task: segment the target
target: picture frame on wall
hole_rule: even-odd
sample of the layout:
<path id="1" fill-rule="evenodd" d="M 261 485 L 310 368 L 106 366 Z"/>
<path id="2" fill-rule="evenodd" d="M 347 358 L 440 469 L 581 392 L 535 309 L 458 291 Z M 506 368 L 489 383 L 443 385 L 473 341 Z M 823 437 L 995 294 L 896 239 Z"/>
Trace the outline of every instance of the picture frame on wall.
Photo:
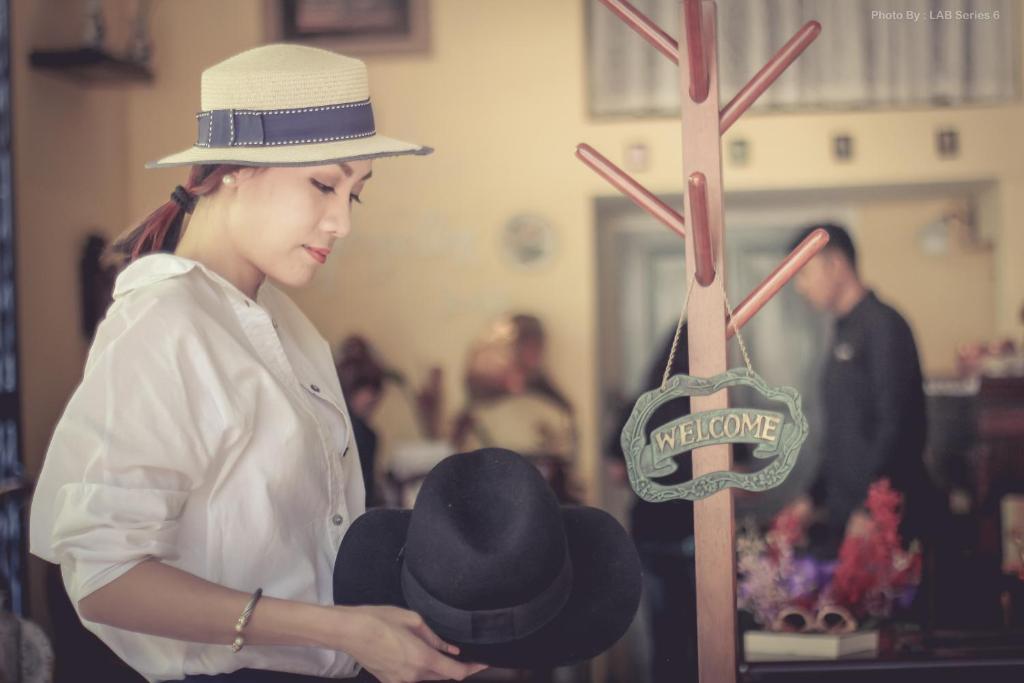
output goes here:
<path id="1" fill-rule="evenodd" d="M 429 50 L 428 0 L 267 0 L 268 40 L 310 45 L 350 55 L 363 55 L 397 53 L 423 53 Z"/>

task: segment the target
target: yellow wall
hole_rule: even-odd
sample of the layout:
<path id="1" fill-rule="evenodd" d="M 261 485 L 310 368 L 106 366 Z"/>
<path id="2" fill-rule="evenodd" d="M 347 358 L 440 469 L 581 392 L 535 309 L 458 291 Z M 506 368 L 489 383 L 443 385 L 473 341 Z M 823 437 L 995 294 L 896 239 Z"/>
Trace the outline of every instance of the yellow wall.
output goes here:
<path id="1" fill-rule="evenodd" d="M 379 130 L 438 148 L 433 157 L 379 160 L 363 206 L 356 208 L 358 225 L 313 286 L 295 296 L 331 342 L 358 330 L 378 344 L 384 356 L 416 380 L 434 363 L 444 367 L 450 412 L 462 398 L 458 377 L 468 342 L 496 314 L 513 308 L 535 313 L 548 324 L 552 374 L 578 408 L 584 453 L 583 479 L 594 495 L 598 472 L 595 243 L 593 198 L 612 191 L 573 157 L 574 144 L 585 140 L 618 162 L 627 143 L 642 141 L 652 149 L 650 169 L 636 177 L 656 192 L 678 192 L 680 185 L 680 123 L 672 119 L 591 121 L 585 105 L 584 4 L 581 0 L 435 0 L 431 7 L 432 49 L 428 55 L 368 58 Z M 51 429 L 80 372 L 84 349 L 78 333 L 76 272 L 81 235 L 93 224 L 114 232 L 163 201 L 185 174 L 178 170 L 142 171 L 143 162 L 192 142 L 201 68 L 264 40 L 263 4 L 254 0 L 179 0 L 156 3 L 153 24 L 155 82 L 149 86 L 93 89 L 27 70 L 27 40 L 40 20 L 31 0 L 14 0 L 13 48 L 20 319 L 25 427 L 24 452 L 30 473 L 37 472 Z M 1016 314 L 1024 297 L 1024 270 L 1016 265 L 1024 249 L 1024 138 L 1019 134 L 1024 105 L 991 108 L 747 116 L 726 136 L 748 138 L 753 162 L 742 170 L 726 165 L 725 183 L 731 191 L 985 180 L 995 183 L 987 226 L 999 239 L 990 329 L 973 331 L 978 336 L 1019 331 Z M 500 228 L 512 215 L 526 211 L 544 214 L 558 230 L 558 253 L 549 266 L 521 272 L 504 262 L 499 249 Z M 963 155 L 952 162 L 934 159 L 933 132 L 943 124 L 959 128 Z M 856 159 L 841 166 L 830 161 L 829 139 L 840 130 L 856 138 Z M 402 406 L 391 398 L 381 418 L 408 418 Z"/>
<path id="2" fill-rule="evenodd" d="M 862 277 L 878 292 L 879 296 L 902 312 L 914 331 L 923 370 L 926 377 L 955 375 L 955 347 L 960 344 L 986 338 L 980 331 L 995 331 L 995 291 L 994 256 L 991 248 L 973 243 L 965 237 L 962 230 L 952 229 L 946 253 L 925 253 L 920 247 L 920 230 L 959 203 L 948 199 L 920 199 L 912 198 L 868 202 L 859 208 L 856 216 L 862 237 L 858 240 Z"/>

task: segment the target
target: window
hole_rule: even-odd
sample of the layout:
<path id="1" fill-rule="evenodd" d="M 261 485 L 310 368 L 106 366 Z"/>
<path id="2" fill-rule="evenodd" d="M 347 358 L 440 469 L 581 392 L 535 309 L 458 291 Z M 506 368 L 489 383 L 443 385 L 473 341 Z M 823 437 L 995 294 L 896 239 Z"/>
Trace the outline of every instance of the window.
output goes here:
<path id="1" fill-rule="evenodd" d="M 982 5 L 971 0 L 944 0 L 940 3 L 923 0 L 718 0 L 719 92 L 723 107 L 791 36 L 808 21 L 818 20 L 823 31 L 800 58 L 759 99 L 754 109 L 847 109 L 999 103 L 1019 98 L 1019 1 L 992 0 Z M 593 115 L 678 116 L 679 77 L 677 67 L 645 42 L 597 0 L 589 0 L 587 25 L 590 110 Z M 680 32 L 679 0 L 633 0 L 633 4 L 673 37 Z"/>

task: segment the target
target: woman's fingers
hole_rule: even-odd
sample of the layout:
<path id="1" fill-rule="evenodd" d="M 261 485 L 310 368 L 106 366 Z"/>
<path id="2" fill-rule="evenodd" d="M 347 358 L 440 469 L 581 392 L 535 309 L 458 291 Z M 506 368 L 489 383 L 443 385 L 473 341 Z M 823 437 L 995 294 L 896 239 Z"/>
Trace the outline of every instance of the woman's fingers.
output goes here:
<path id="1" fill-rule="evenodd" d="M 380 673 L 369 667 L 382 681 L 407 681 L 462 680 L 487 668 L 484 664 L 459 662 L 451 657 L 460 653 L 460 648 L 444 641 L 431 629 L 417 613 L 399 608 L 367 608 L 393 630 L 397 638 L 396 645 L 404 641 L 402 661 L 395 661 L 394 655 L 381 652 L 375 653 L 384 657 L 383 661 L 378 658 L 374 663 L 384 669 Z"/>
<path id="2" fill-rule="evenodd" d="M 428 664 L 429 668 L 435 673 L 441 676 L 441 680 L 448 679 L 461 680 L 482 670 L 481 665 L 477 664 L 465 664 L 435 652 Z"/>
<path id="3" fill-rule="evenodd" d="M 417 624 L 413 626 L 413 631 L 430 646 L 437 650 L 453 655 L 457 655 L 460 651 L 458 647 L 443 641 L 424 621 L 420 620 Z"/>

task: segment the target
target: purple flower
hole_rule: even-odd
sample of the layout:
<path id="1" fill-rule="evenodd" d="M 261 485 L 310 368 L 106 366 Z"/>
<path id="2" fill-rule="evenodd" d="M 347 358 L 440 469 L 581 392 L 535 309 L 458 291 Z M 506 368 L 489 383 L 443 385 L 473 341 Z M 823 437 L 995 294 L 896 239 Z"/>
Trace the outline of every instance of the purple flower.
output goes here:
<path id="1" fill-rule="evenodd" d="M 808 557 L 794 558 L 790 566 L 790 572 L 784 578 L 786 591 L 793 599 L 817 591 L 820 587 L 820 575 L 819 568 L 813 558 Z"/>

